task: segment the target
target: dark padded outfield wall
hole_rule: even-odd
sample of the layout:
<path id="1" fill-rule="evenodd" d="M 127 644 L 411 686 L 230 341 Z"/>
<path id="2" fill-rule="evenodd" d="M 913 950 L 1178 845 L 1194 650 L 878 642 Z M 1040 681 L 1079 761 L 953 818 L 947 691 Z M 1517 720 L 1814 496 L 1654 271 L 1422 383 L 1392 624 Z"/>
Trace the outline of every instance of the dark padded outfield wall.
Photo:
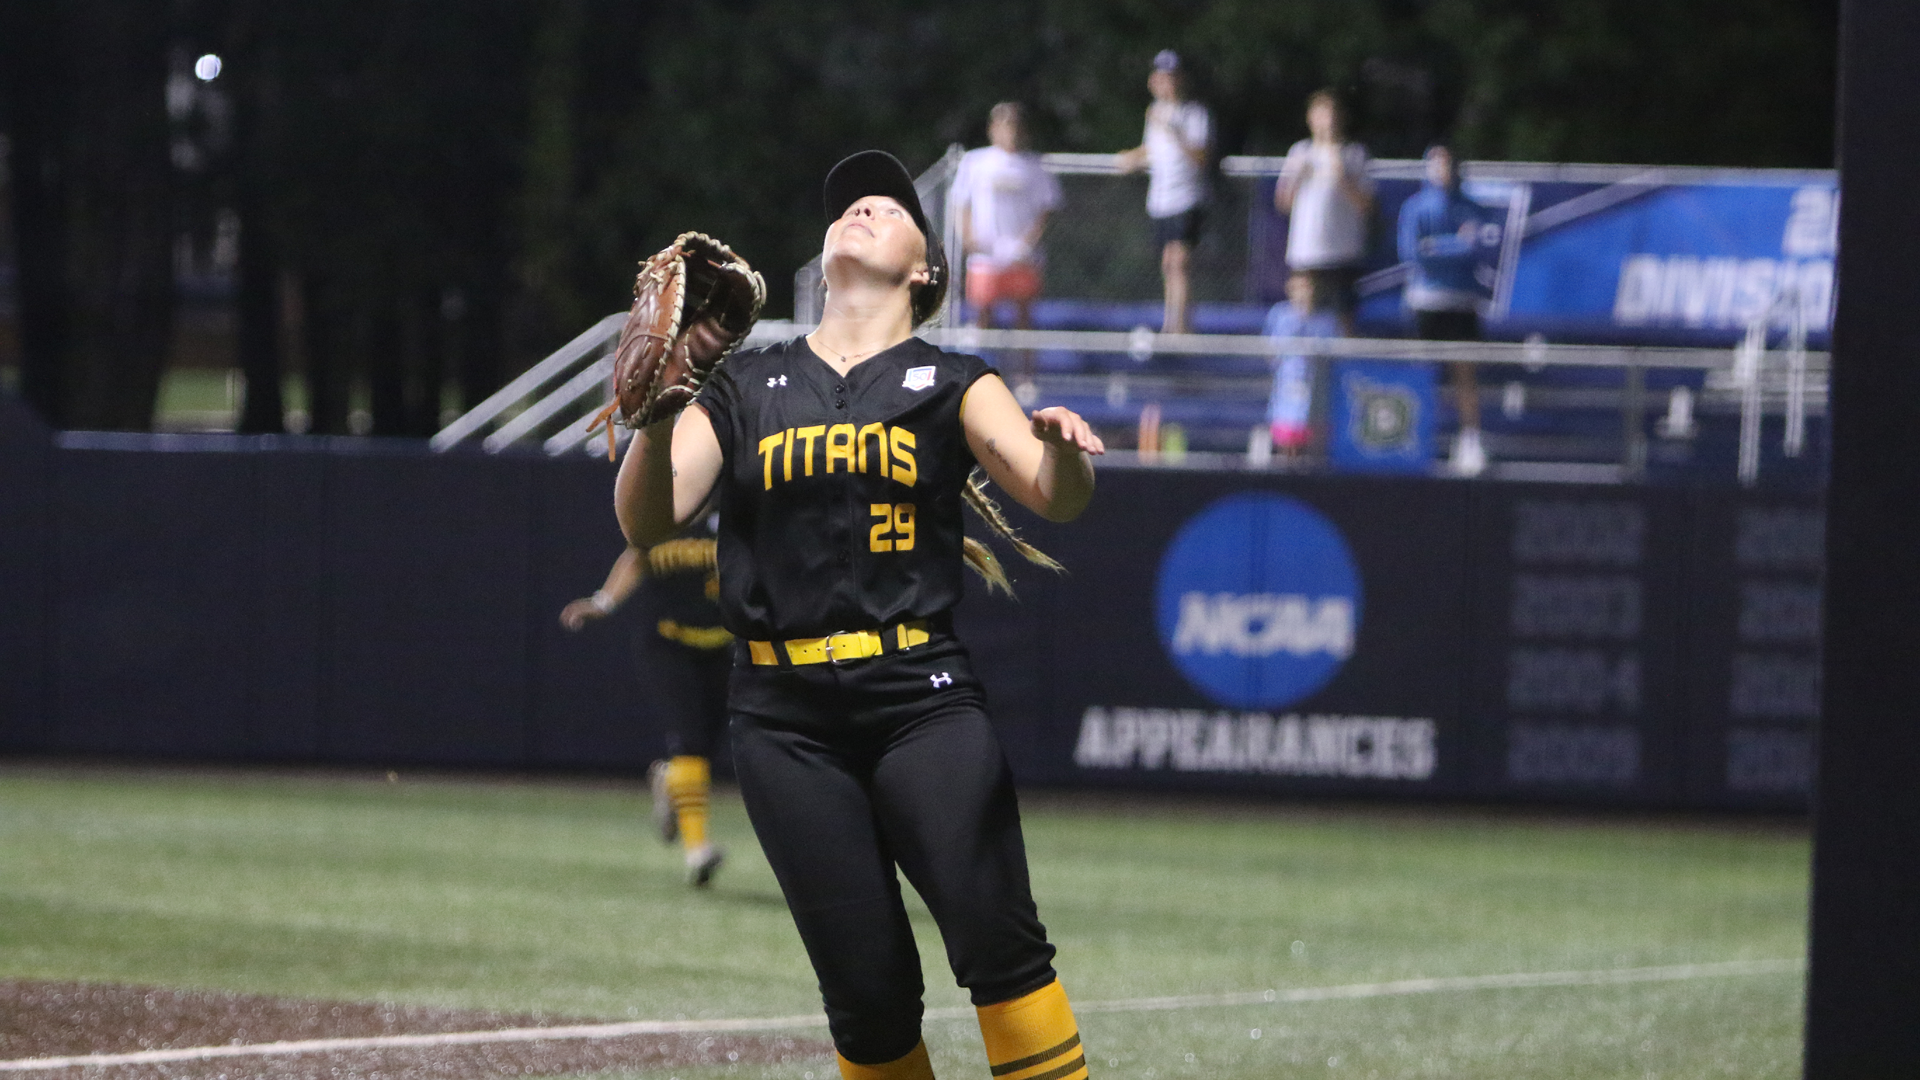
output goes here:
<path id="1" fill-rule="evenodd" d="M 64 447 L 56 457 L 54 494 L 55 606 L 51 643 L 58 659 L 53 691 L 57 705 L 52 750 L 226 757 L 244 753 L 251 741 L 247 656 L 256 622 L 250 615 L 254 548 L 260 531 L 251 519 L 253 459 L 250 455 L 154 452 L 141 440 L 124 448 L 107 438 Z"/>
<path id="2" fill-rule="evenodd" d="M 528 613 L 532 687 L 530 760 L 542 765 L 640 770 L 662 753 L 662 733 L 649 720 L 648 695 L 635 676 L 633 636 L 654 633 L 634 604 L 573 634 L 562 629 L 557 616 L 567 601 L 591 594 L 604 580 L 612 563 L 625 547 L 612 508 L 613 465 L 604 461 L 536 461 L 531 469 L 532 541 Z"/>
<path id="3" fill-rule="evenodd" d="M 1047 720 L 1022 771 L 1040 782 L 1240 791 L 1465 791 L 1471 760 L 1462 709 L 1467 659 L 1467 486 L 1416 481 L 1250 478 L 1243 475 L 1114 470 L 1102 477 L 1100 495 L 1080 522 L 1045 533 L 1047 547 L 1071 569 L 1049 596 L 1046 671 Z"/>
<path id="4" fill-rule="evenodd" d="M 1069 568 L 1057 576 L 1002 550 L 1019 596 L 991 595 L 975 580 L 958 615 L 1016 774 L 1027 783 L 1215 792 L 1459 796 L 1539 801 L 1796 809 L 1804 805 L 1817 673 L 1819 509 L 1812 495 L 1113 468 L 1085 517 L 1065 527 L 1023 518 L 1028 536 Z M 29 490 L 36 460 L 52 460 L 46 510 L 10 509 L 4 574 L 26 601 L 7 613 L 22 664 L 8 666 L 11 750 L 202 759 L 638 770 L 662 753 L 664 736 L 632 665 L 633 636 L 652 632 L 634 607 L 574 634 L 559 628 L 560 606 L 597 588 L 623 544 L 610 510 L 611 466 L 583 457 L 436 455 L 399 441 L 64 434 L 51 452 L 3 458 Z"/>
<path id="5" fill-rule="evenodd" d="M 1689 675 L 1682 704 L 1687 714 L 1684 777 L 1689 802 L 1760 808 L 1804 808 L 1812 788 L 1813 741 L 1820 710 L 1820 628 L 1825 525 L 1823 507 L 1801 500 L 1706 492 L 1696 497 L 1686 593 L 1691 605 L 1685 653 Z"/>
<path id="6" fill-rule="evenodd" d="M 622 545 L 610 511 L 607 469 L 518 458 L 431 455 L 415 445 L 346 440 L 123 436 L 64 434 L 52 456 L 51 506 L 41 526 L 9 499 L 4 570 L 8 592 L 23 597 L 2 626 L 21 642 L 14 656 L 47 660 L 7 665 L 8 749 L 170 758 L 411 764 L 638 768 L 659 755 L 662 738 L 633 679 L 625 625 L 566 636 L 555 621 L 563 601 L 594 589 Z M 28 491 L 32 457 L 12 452 L 0 460 Z M 44 617 L 31 615 L 37 574 L 54 602 Z M 53 693 L 42 699 L 27 675 L 43 673 Z M 41 549 L 48 553 L 44 567 L 22 560 Z"/>
<path id="7" fill-rule="evenodd" d="M 251 477 L 250 521 L 255 528 L 247 568 L 252 582 L 244 615 L 250 626 L 247 645 L 249 755 L 269 759 L 315 758 L 326 748 L 328 645 L 326 618 L 333 597 L 325 558 L 329 521 L 329 455 L 315 448 L 296 450 L 281 448 L 258 452 Z"/>
<path id="8" fill-rule="evenodd" d="M 60 752 L 280 760 L 311 760 L 323 752 L 325 644 L 324 620 L 331 594 L 324 573 L 327 455 L 318 441 L 219 437 L 151 437 L 63 434 L 55 458 L 50 571 L 58 596 L 51 625 L 53 683 L 57 692 L 41 749 Z"/>
<path id="9" fill-rule="evenodd" d="M 962 622 L 995 695 L 1004 680 L 1031 689 L 995 707 L 1019 775 L 1035 783 L 1231 791 L 1455 794 L 1540 801 L 1797 809 L 1806 803 L 1807 672 L 1819 642 L 1805 636 L 1805 604 L 1818 604 L 1818 576 L 1805 561 L 1818 547 L 1819 500 L 1813 494 L 1741 494 L 1611 486 L 1470 484 L 1413 480 L 1295 478 L 1151 470 L 1108 470 L 1089 513 L 1070 527 L 1029 526 L 1030 534 L 1070 568 L 1008 614 L 1003 601 L 970 599 Z"/>
<path id="10" fill-rule="evenodd" d="M 48 537 L 48 493 L 51 452 L 50 433 L 29 408 L 12 396 L 0 391 L 0 751 L 31 748 L 43 744 L 48 713 L 46 642 L 50 587 L 47 579 Z"/>
<path id="11" fill-rule="evenodd" d="M 1473 519 L 1475 633 L 1472 704 L 1477 790 L 1539 797 L 1664 803 L 1678 794 L 1677 753 L 1681 718 L 1679 648 L 1684 607 L 1682 577 L 1687 519 L 1684 493 L 1658 489 L 1572 488 L 1562 485 L 1476 485 Z"/>
<path id="12" fill-rule="evenodd" d="M 1914 239 L 1920 236 L 1920 203 L 1914 196 L 1920 169 L 1920 7 L 1909 0 L 1849 0 L 1842 6 L 1839 164 L 1844 184 L 1831 414 L 1833 437 L 1827 549 L 1824 692 L 1817 784 L 1806 1061 L 1809 1080 L 1872 1080 L 1920 1077 L 1920 721 L 1920 567 L 1911 523 L 1920 500 L 1920 363 L 1916 363 L 1914 313 L 1920 309 L 1920 276 L 1914 265 Z"/>
<path id="13" fill-rule="evenodd" d="M 328 459 L 325 570 L 329 590 L 324 627 L 327 651 L 325 755 L 379 760 L 508 765 L 525 763 L 530 755 L 528 659 L 531 462 L 381 447 L 362 453 L 335 453 Z"/>

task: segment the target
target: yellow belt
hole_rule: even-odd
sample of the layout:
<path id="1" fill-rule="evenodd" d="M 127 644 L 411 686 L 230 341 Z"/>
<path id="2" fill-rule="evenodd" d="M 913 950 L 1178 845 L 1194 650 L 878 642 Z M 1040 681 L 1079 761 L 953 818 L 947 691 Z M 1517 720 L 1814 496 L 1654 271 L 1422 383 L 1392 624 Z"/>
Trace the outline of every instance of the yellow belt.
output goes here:
<path id="1" fill-rule="evenodd" d="M 780 665 L 783 651 L 789 663 L 796 666 L 829 662 L 846 662 L 900 651 L 924 644 L 931 638 L 927 620 L 915 620 L 880 629 L 843 632 L 815 638 L 792 639 L 780 642 L 749 640 L 751 662 L 756 665 Z"/>
<path id="2" fill-rule="evenodd" d="M 699 627 L 682 625 L 671 619 L 661 619 L 657 624 L 657 631 L 662 637 L 696 649 L 711 650 L 721 648 L 731 643 L 733 635 L 723 627 Z"/>

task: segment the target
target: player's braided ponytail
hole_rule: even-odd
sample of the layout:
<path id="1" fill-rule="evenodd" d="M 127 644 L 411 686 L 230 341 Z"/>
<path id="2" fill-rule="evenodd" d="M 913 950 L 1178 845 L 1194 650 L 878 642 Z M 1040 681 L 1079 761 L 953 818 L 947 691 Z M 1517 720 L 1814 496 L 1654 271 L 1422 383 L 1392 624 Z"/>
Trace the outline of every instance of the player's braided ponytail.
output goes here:
<path id="1" fill-rule="evenodd" d="M 1056 572 L 1064 572 L 1063 566 L 1040 550 L 1020 538 L 1004 516 L 999 505 L 985 492 L 986 476 L 982 469 L 975 467 L 969 475 L 963 494 L 966 502 L 992 530 L 1005 540 L 1028 561 Z M 987 545 L 967 536 L 963 541 L 965 561 L 987 582 L 990 591 L 996 587 L 1012 597 L 1013 589 L 1001 563 Z"/>

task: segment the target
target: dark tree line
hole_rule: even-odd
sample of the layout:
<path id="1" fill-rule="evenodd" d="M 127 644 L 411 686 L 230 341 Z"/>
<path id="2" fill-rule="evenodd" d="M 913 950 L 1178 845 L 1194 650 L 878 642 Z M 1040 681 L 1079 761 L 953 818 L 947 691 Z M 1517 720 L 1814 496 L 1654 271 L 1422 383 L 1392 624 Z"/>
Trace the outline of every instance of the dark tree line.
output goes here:
<path id="1" fill-rule="evenodd" d="M 634 261 L 690 226 L 727 237 L 767 272 L 776 313 L 790 304 L 790 274 L 819 244 L 817 179 L 844 152 L 880 145 L 922 168 L 954 141 L 981 142 L 987 107 L 1009 97 L 1029 104 L 1041 149 L 1111 151 L 1137 141 L 1147 58 L 1170 45 L 1192 59 L 1227 152 L 1279 153 L 1300 134 L 1303 97 L 1323 84 L 1343 90 L 1376 154 L 1407 155 L 1444 136 L 1471 158 L 1823 167 L 1831 162 L 1835 0 L 970 0 L 722 0 L 678 6 L 628 0 L 342 0 L 306 5 L 253 0 L 3 0 L 0 4 L 0 129 L 7 133 L 25 394 L 60 425 L 136 429 L 149 426 L 174 316 L 174 238 L 188 218 L 218 206 L 241 223 L 235 300 L 246 431 L 281 430 L 280 376 L 299 355 L 315 431 L 346 431 L 351 387 L 367 388 L 376 433 L 418 435 L 435 429 L 445 383 L 471 405 L 517 368 L 623 302 Z M 201 51 L 221 54 L 221 132 L 194 134 L 167 104 L 169 77 Z M 184 167 L 178 144 L 196 137 L 204 154 Z"/>
<path id="2" fill-rule="evenodd" d="M 10 141 L 9 174 L 17 262 L 23 392 L 50 416 L 70 426 L 135 428 L 147 426 L 172 325 L 173 295 L 170 262 L 172 194 L 164 98 L 166 26 L 161 19 L 123 19 L 110 6 L 23 3 L 0 6 L 0 79 L 4 79 Z"/>

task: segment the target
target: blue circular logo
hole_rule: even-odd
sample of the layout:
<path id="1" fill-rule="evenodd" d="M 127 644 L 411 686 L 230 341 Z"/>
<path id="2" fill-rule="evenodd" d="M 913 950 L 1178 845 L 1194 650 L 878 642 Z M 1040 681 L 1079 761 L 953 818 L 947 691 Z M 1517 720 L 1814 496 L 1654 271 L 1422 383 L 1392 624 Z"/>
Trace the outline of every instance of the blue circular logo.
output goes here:
<path id="1" fill-rule="evenodd" d="M 1156 619 L 1161 642 L 1183 675 L 1199 690 L 1223 706 L 1279 709 L 1324 687 L 1352 653 L 1360 626 L 1363 593 L 1356 565 L 1340 532 L 1325 516 L 1294 498 L 1250 491 L 1220 499 L 1187 521 L 1164 552 L 1158 577 Z"/>

